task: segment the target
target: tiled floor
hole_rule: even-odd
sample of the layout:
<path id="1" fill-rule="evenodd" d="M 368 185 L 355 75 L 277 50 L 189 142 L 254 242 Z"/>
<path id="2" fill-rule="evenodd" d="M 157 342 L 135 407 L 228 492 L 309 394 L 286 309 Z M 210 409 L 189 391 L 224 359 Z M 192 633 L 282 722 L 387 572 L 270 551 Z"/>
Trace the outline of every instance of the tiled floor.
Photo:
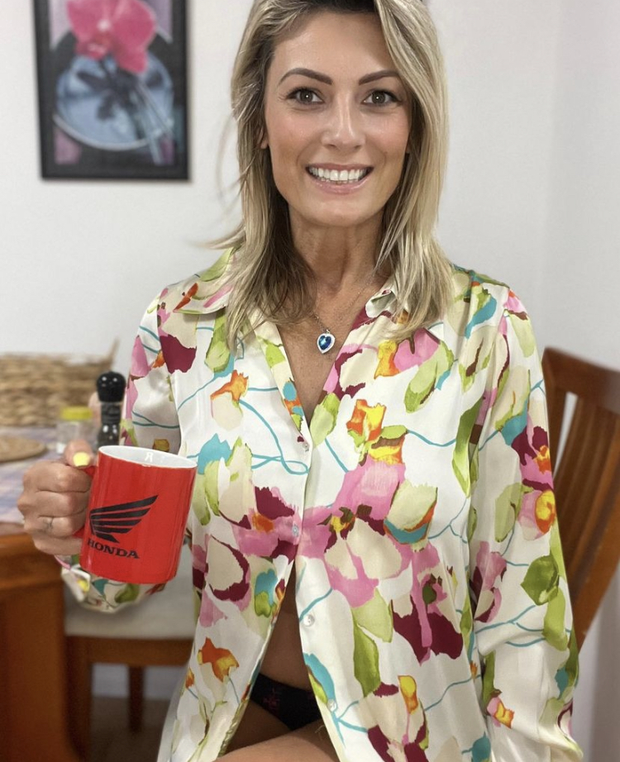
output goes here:
<path id="1" fill-rule="evenodd" d="M 101 697 L 95 697 L 93 707 L 92 750 L 91 762 L 156 762 L 160 734 L 167 708 L 167 701 L 146 701 L 143 722 L 143 729 L 138 733 L 131 733 L 128 728 L 127 713 L 127 705 L 124 699 Z"/>

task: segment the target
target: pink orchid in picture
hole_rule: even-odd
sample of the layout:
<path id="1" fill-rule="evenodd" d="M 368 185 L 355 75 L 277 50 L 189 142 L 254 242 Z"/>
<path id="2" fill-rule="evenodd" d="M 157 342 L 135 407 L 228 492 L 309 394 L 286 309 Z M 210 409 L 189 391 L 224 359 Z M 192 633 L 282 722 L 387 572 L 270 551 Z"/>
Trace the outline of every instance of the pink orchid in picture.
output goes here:
<path id="1" fill-rule="evenodd" d="M 73 32 L 77 39 L 77 53 L 99 61 L 109 54 L 114 58 L 118 67 L 134 74 L 142 73 L 147 67 L 147 49 L 155 34 L 156 28 L 155 16 L 151 8 L 141 0 L 67 0 L 67 11 Z"/>

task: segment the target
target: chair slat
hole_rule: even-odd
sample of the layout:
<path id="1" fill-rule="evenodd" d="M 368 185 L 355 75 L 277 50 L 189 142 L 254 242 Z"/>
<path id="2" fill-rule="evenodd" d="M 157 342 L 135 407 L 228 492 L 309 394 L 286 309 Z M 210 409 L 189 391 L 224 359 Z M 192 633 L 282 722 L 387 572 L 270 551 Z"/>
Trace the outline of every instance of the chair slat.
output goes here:
<path id="1" fill-rule="evenodd" d="M 620 371 L 606 368 L 549 347 L 542 356 L 549 415 L 551 456 L 554 467 L 556 496 L 560 529 L 574 614 L 577 643 L 581 645 L 620 560 Z M 572 416 L 566 416 L 566 397 L 568 393 L 576 395 L 577 401 Z M 564 447 L 559 459 L 557 454 L 563 425 L 568 430 Z"/>
<path id="2" fill-rule="evenodd" d="M 614 421 L 606 411 L 602 411 L 589 403 L 585 403 L 576 409 L 565 451 L 557 473 L 556 499 L 565 541 L 575 543 L 583 536 L 586 524 L 597 523 L 593 519 L 592 503 L 599 488 L 601 475 L 606 467 L 609 457 L 608 441 L 613 432 Z M 576 512 L 581 519 L 577 521 L 567 520 L 565 526 L 563 515 L 566 511 Z M 584 459 L 589 464 L 585 469 L 581 463 Z"/>
<path id="3" fill-rule="evenodd" d="M 575 579 L 578 591 L 584 585 L 590 574 L 590 557 L 599 540 L 613 521 L 614 500 L 620 493 L 620 419 L 615 422 L 614 431 L 606 441 L 609 445 L 606 460 L 598 475 L 598 486 L 592 493 L 587 512 L 581 514 L 585 516 L 584 529 L 575 547 L 576 562 Z M 618 555 L 612 551 L 611 560 L 616 556 L 616 566 Z"/>

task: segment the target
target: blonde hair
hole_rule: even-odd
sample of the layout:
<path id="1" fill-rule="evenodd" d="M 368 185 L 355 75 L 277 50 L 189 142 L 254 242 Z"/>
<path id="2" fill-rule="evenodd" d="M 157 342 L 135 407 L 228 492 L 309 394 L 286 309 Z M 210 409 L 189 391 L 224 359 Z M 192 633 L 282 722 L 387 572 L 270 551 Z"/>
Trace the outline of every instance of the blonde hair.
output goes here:
<path id="1" fill-rule="evenodd" d="M 254 0 L 234 65 L 232 81 L 232 108 L 238 127 L 238 154 L 243 221 L 231 234 L 212 243 L 219 247 L 231 247 L 236 251 L 232 275 L 235 283 L 227 313 L 227 337 L 230 348 L 247 329 L 247 321 L 256 308 L 274 323 L 296 322 L 311 314 L 315 296 L 313 273 L 293 247 L 287 204 L 275 187 L 268 150 L 259 149 L 264 133 L 264 99 L 267 74 L 278 40 L 290 33 L 312 13 L 327 11 L 343 13 L 372 13 L 378 16 L 389 53 L 410 96 L 411 120 L 410 140 L 400 181 L 385 208 L 376 272 L 390 271 L 394 279 L 399 319 L 393 338 L 404 338 L 421 326 L 438 320 L 445 311 L 450 297 L 451 266 L 434 237 L 447 153 L 447 115 L 444 68 L 434 26 L 425 5 L 418 0 Z"/>

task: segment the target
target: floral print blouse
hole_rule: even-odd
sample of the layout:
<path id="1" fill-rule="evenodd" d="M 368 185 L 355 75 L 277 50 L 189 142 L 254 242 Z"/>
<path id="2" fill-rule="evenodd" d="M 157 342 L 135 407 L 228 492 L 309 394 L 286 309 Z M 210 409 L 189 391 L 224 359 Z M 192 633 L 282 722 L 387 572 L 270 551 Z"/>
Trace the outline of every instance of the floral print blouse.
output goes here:
<path id="1" fill-rule="evenodd" d="M 456 266 L 453 270 L 454 298 L 444 319 L 397 343 L 391 337 L 395 286 L 390 281 L 366 303 L 336 359 L 310 423 L 305 419 L 278 329 L 268 321 L 249 333 L 233 356 L 225 344 L 225 316 L 230 287 L 222 283 L 231 258 L 228 252 L 209 270 L 164 290 L 146 312 L 136 340 L 126 402 L 125 443 L 181 452 L 199 464 L 188 527 L 193 553 L 196 635 L 177 712 L 170 758 L 173 762 L 210 762 L 223 754 L 241 719 L 268 643 L 293 565 L 297 580 L 295 595 L 304 659 L 323 720 L 341 762 L 573 762 L 582 756 L 570 734 L 570 716 L 577 673 L 577 653 L 552 488 L 543 379 L 528 316 L 516 295 L 507 286 Z M 89 604 L 110 610 L 151 593 L 152 589 L 93 579 L 87 597 Z"/>

